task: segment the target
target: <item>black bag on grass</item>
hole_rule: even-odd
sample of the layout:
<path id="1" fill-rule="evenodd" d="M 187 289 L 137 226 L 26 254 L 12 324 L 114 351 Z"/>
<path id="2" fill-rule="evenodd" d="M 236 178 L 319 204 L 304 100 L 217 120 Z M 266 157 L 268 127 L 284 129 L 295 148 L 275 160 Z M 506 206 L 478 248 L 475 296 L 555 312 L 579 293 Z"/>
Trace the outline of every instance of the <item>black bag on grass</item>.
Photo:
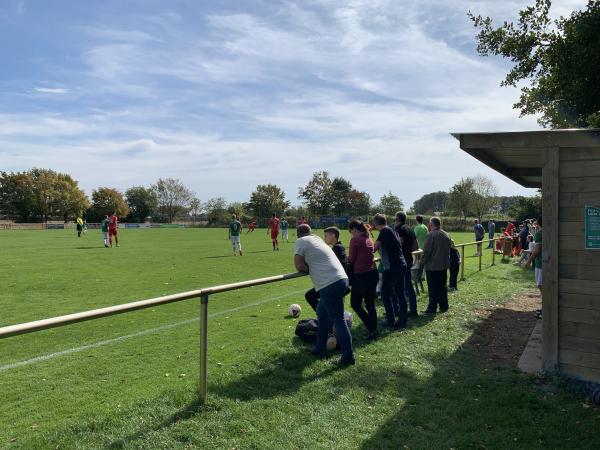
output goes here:
<path id="1" fill-rule="evenodd" d="M 303 341 L 311 343 L 315 343 L 317 338 L 318 330 L 318 321 L 315 319 L 304 319 L 299 321 L 297 325 L 295 330 L 295 334 Z"/>

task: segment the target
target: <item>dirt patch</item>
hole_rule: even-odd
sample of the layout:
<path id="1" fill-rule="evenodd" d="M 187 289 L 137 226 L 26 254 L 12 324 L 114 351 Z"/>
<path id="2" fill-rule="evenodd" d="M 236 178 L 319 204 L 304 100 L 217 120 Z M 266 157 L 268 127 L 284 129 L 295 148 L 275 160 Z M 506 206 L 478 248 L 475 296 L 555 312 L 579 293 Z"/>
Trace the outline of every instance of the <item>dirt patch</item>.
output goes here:
<path id="1" fill-rule="evenodd" d="M 541 308 L 541 297 L 537 291 L 528 291 L 513 297 L 502 306 L 480 312 L 481 320 L 485 322 L 487 326 L 477 328 L 475 335 L 465 344 L 475 349 L 480 357 L 481 363 L 485 368 L 508 367 L 516 367 L 531 334 L 536 322 L 535 311 Z"/>

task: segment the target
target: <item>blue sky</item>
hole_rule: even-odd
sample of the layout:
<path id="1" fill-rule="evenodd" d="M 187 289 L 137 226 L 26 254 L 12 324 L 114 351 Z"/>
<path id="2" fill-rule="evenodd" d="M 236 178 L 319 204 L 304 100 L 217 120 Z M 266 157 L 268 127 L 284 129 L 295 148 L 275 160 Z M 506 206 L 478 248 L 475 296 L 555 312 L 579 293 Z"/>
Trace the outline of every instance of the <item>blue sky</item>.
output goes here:
<path id="1" fill-rule="evenodd" d="M 522 1 L 315 0 L 292 2 L 272 0 L 221 1 L 173 0 L 85 0 L 0 0 L 0 58 L 4 62 L 0 74 L 0 170 L 17 171 L 39 166 L 73 174 L 87 192 L 101 185 L 125 189 L 133 185 L 149 185 L 159 177 L 179 177 L 203 200 L 220 195 L 231 201 L 246 201 L 256 184 L 272 182 L 282 186 L 294 204 L 298 188 L 318 169 L 349 178 L 357 188 L 368 191 L 374 199 L 391 190 L 409 205 L 424 193 L 447 189 L 459 178 L 479 173 L 492 177 L 504 195 L 531 193 L 463 154 L 449 132 L 522 130 L 539 128 L 533 117 L 523 118 L 512 107 L 519 90 L 498 87 L 508 68 L 504 60 L 479 57 L 475 52 L 474 30 L 465 15 L 470 10 L 502 20 L 514 18 Z M 586 0 L 554 1 L 555 16 L 586 6 Z"/>

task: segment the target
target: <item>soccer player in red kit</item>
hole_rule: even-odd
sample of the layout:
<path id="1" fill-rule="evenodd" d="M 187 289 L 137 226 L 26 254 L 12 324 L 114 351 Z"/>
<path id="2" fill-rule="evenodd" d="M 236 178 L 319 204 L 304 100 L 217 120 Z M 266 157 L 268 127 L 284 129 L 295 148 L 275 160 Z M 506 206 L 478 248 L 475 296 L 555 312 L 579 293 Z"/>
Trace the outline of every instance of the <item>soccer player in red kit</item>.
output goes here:
<path id="1" fill-rule="evenodd" d="M 276 213 L 272 213 L 272 217 L 269 221 L 269 231 L 267 231 L 267 235 L 270 231 L 273 247 L 273 251 L 279 251 L 278 243 L 278 239 L 280 223 L 280 219 L 276 217 Z"/>
<path id="2" fill-rule="evenodd" d="M 247 234 L 255 231 L 256 225 L 256 221 L 253 220 L 253 221 L 248 224 L 248 227 Z"/>
<path id="3" fill-rule="evenodd" d="M 114 235 L 116 246 L 119 247 L 119 245 L 117 228 L 118 222 L 118 218 L 114 212 L 113 215 L 110 216 L 109 221 L 109 241 L 111 248 L 112 246 L 112 238 Z"/>

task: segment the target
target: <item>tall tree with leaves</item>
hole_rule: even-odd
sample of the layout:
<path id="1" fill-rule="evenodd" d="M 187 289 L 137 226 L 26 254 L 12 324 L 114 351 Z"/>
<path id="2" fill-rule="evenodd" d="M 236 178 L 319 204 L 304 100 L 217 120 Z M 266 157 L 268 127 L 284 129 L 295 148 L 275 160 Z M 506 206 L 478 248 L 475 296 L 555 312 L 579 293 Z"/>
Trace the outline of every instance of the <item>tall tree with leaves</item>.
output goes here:
<path id="1" fill-rule="evenodd" d="M 304 200 L 304 204 L 309 210 L 311 214 L 320 215 L 330 214 L 332 212 L 333 202 L 333 181 L 330 177 L 328 171 L 320 171 L 314 173 L 311 179 L 306 186 L 299 188 L 298 198 Z"/>
<path id="2" fill-rule="evenodd" d="M 31 179 L 30 174 L 26 172 L 11 173 L 3 172 L 0 175 L 0 214 L 12 216 L 18 216 L 22 220 L 27 221 L 32 213 Z"/>
<path id="3" fill-rule="evenodd" d="M 135 186 L 128 189 L 125 193 L 126 200 L 130 210 L 129 217 L 138 222 L 144 222 L 148 217 L 153 215 L 158 205 L 158 198 L 156 193 L 153 189 L 142 186 Z"/>
<path id="4" fill-rule="evenodd" d="M 475 194 L 473 178 L 465 178 L 456 183 L 451 189 L 449 193 L 449 206 L 452 211 L 463 216 L 465 225 L 468 216 L 472 211 L 472 204 Z"/>
<path id="5" fill-rule="evenodd" d="M 179 179 L 167 178 L 161 178 L 151 187 L 158 199 L 158 211 L 169 223 L 173 221 L 176 216 L 184 214 L 187 210 L 190 202 L 194 197 L 193 192 L 184 185 Z"/>
<path id="6" fill-rule="evenodd" d="M 438 191 L 430 193 L 424 195 L 413 203 L 413 211 L 417 214 L 429 214 L 445 212 L 447 208 L 448 198 L 448 193 L 443 191 Z"/>
<path id="7" fill-rule="evenodd" d="M 390 217 L 394 217 L 397 212 L 402 211 L 404 207 L 403 203 L 399 197 L 394 194 L 390 191 L 389 193 L 382 196 L 379 203 L 376 207 L 380 213 L 384 213 L 385 215 Z"/>
<path id="8" fill-rule="evenodd" d="M 249 201 L 246 205 L 246 209 L 258 218 L 264 218 L 269 217 L 273 213 L 282 214 L 290 206 L 290 202 L 286 200 L 285 192 L 280 187 L 273 184 L 266 184 L 264 185 L 258 185 L 252 194 Z"/>
<path id="9" fill-rule="evenodd" d="M 227 203 L 224 198 L 220 197 L 212 198 L 207 201 L 204 206 L 209 224 L 213 225 L 226 224 L 228 218 Z"/>
<path id="10" fill-rule="evenodd" d="M 117 189 L 105 187 L 100 187 L 92 192 L 92 201 L 89 212 L 90 219 L 94 221 L 100 221 L 105 215 L 109 215 L 116 213 L 118 217 L 126 217 L 129 213 L 129 208 L 121 192 Z"/>
<path id="11" fill-rule="evenodd" d="M 551 0 L 537 0 L 535 4 L 520 11 L 517 23 L 506 23 L 495 29 L 491 18 L 469 13 L 470 18 L 478 29 L 478 51 L 482 56 L 500 55 L 511 60 L 514 64 L 501 85 L 515 87 L 528 81 L 531 85 L 522 87 L 520 101 L 513 106 L 524 115 L 540 114 L 539 123 L 547 128 L 600 127 L 600 17 L 600 0 L 589 0 L 585 10 L 574 12 L 568 17 L 552 21 L 549 16 Z"/>

